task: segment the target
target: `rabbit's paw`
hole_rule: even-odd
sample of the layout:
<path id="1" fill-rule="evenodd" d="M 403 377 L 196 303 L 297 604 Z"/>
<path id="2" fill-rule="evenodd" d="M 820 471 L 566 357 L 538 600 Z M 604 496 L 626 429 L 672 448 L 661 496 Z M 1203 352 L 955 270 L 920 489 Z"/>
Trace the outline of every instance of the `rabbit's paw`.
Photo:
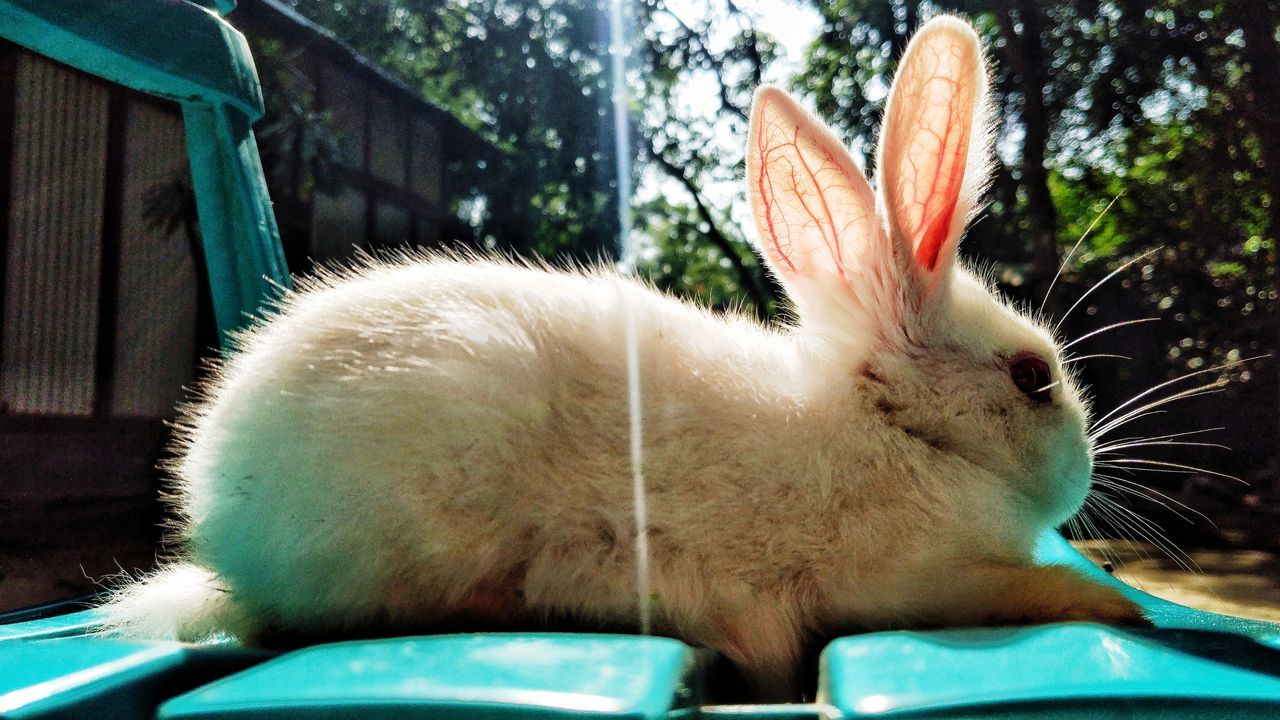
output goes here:
<path id="1" fill-rule="evenodd" d="M 1064 588 L 1063 607 L 1056 614 L 1059 621 L 1097 622 L 1112 625 L 1134 627 L 1151 627 L 1152 623 L 1143 613 L 1141 607 L 1113 587 L 1094 582 L 1081 577 L 1078 581 L 1073 578 L 1070 582 L 1079 584 L 1069 588 Z"/>
<path id="2" fill-rule="evenodd" d="M 994 606 L 993 621 L 1005 624 L 1032 624 L 1069 621 L 1092 622 L 1131 627 L 1149 627 L 1153 624 L 1144 615 L 1141 608 L 1117 589 L 1109 585 L 1094 581 L 1069 568 L 1060 566 L 1043 566 L 1012 569 L 1000 574 L 1000 580 L 992 584 L 1001 590 L 1001 598 Z"/>
<path id="3" fill-rule="evenodd" d="M 1135 627 L 1150 627 L 1151 623 L 1143 614 L 1141 608 L 1116 588 L 1090 579 L 1072 569 L 1062 566 L 1030 566 L 995 564 L 980 564 L 957 569 L 952 575 L 946 603 L 926 614 L 930 619 L 949 626 L 1004 626 L 1076 621 Z"/>

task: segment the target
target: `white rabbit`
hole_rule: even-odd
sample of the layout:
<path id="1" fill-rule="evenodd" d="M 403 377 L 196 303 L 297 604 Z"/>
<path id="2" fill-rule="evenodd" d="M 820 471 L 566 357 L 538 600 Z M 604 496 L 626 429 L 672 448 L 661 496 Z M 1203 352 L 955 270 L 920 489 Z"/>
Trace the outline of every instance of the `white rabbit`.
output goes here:
<path id="1" fill-rule="evenodd" d="M 562 616 L 610 627 L 635 627 L 637 607 L 623 311 L 633 311 L 638 327 L 655 628 L 721 651 L 767 696 L 789 692 L 805 642 L 843 630 L 1086 619 L 1142 624 L 1141 610 L 1120 593 L 1063 568 L 1031 565 L 1034 538 L 1073 515 L 1084 499 L 1092 476 L 1085 407 L 1050 333 L 1009 307 L 956 258 L 957 243 L 985 185 L 991 148 L 986 69 L 979 38 L 964 21 L 940 16 L 920 30 L 907 49 L 892 88 L 878 150 L 878 196 L 833 134 L 776 87 L 756 93 L 748 142 L 747 181 L 764 257 L 796 306 L 797 326 L 770 330 L 745 317 L 715 315 L 609 271 L 561 272 L 490 260 L 427 255 L 365 264 L 353 272 L 310 280 L 249 334 L 184 422 L 175 499 L 186 556 L 118 593 L 103 609 L 115 632 L 196 640 L 227 633 L 251 642 L 273 632 L 344 633 L 451 625 L 495 627 Z"/>

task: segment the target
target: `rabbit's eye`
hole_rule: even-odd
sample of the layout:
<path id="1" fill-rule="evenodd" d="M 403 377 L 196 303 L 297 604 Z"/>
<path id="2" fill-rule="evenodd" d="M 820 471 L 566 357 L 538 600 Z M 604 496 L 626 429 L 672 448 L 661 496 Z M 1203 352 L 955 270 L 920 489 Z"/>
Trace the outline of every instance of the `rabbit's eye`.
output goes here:
<path id="1" fill-rule="evenodd" d="M 1051 401 L 1052 379 L 1050 369 L 1046 361 L 1036 355 L 1022 355 L 1014 358 L 1009 362 L 1009 371 L 1011 379 L 1017 388 L 1029 398 L 1037 402 L 1043 403 Z"/>

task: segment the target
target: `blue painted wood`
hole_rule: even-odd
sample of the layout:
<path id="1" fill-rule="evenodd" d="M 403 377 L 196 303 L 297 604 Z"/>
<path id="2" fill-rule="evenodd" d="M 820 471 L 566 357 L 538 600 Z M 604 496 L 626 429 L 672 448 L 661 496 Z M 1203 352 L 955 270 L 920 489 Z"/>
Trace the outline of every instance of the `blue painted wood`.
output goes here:
<path id="1" fill-rule="evenodd" d="M 186 104 L 184 113 L 188 150 L 215 312 L 225 348 L 230 333 L 246 326 L 263 306 L 291 284 L 268 194 L 257 148 L 247 117 L 232 107 Z"/>
<path id="2" fill-rule="evenodd" d="M 94 75 L 143 92 L 184 102 L 236 107 L 253 121 L 264 112 L 260 84 L 244 37 L 218 15 L 194 3 L 179 0 L 6 0 L 0 3 L 0 35 L 35 52 Z"/>
<path id="3" fill-rule="evenodd" d="M 260 87 L 245 38 L 215 13 L 185 0 L 99 0 L 87 4 L 79 0 L 0 0 L 0 34 L 34 51 L 94 75 L 149 93 L 178 100 L 184 108 L 185 132 L 215 313 L 224 347 L 231 332 L 245 327 L 263 306 L 291 284 L 250 123 L 264 113 Z M 222 3 L 218 9 L 227 9 L 235 3 Z"/>
<path id="4" fill-rule="evenodd" d="M 1042 536 L 1035 551 L 1037 563 L 1066 565 L 1095 581 L 1115 587 L 1141 606 L 1149 619 L 1159 628 L 1204 630 L 1242 634 L 1260 642 L 1280 647 L 1280 623 L 1276 623 L 1229 616 L 1187 607 L 1159 598 L 1127 585 L 1095 565 L 1077 551 L 1058 532 L 1050 531 Z"/>

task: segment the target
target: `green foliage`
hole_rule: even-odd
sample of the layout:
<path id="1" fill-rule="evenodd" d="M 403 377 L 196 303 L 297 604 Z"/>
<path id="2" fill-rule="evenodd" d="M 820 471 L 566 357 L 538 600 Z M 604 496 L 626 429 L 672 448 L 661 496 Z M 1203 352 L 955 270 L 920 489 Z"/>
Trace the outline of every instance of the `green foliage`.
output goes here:
<path id="1" fill-rule="evenodd" d="M 592 260 L 599 254 L 617 255 L 617 186 L 614 177 L 615 156 L 608 102 L 607 38 L 602 35 L 601 3 L 591 0 L 565 0 L 553 3 L 516 0 L 470 0 L 444 3 L 433 0 L 372 0 L 357 3 L 326 0 L 289 0 L 301 14 L 335 31 L 344 41 L 411 84 L 506 153 L 502 162 L 458 163 L 449 169 L 452 187 L 471 188 L 475 198 L 461 198 L 454 212 L 474 222 L 474 242 L 518 253 Z"/>
<path id="2" fill-rule="evenodd" d="M 1061 133 L 1096 139 L 1060 151 L 1054 197 L 1067 219 L 1061 240 L 1074 241 L 1097 213 L 1089 210 L 1121 197 L 1095 230 L 1078 260 L 1081 279 L 1096 280 L 1127 257 L 1161 247 L 1125 281 L 1140 291 L 1147 306 L 1177 324 L 1166 356 L 1174 367 L 1194 370 L 1229 359 L 1260 354 L 1272 346 L 1278 311 L 1274 210 L 1266 189 L 1268 178 L 1259 143 L 1263 132 L 1275 132 L 1275 119 L 1259 119 L 1241 107 L 1248 101 L 1247 68 L 1240 54 L 1239 33 L 1219 3 L 1169 3 L 1164 7 L 1123 15 L 1118 9 L 1104 39 L 1113 53 L 1142 62 L 1142 72 L 1124 81 L 1125 73 L 1100 73 L 1087 88 L 1100 100 L 1110 100 L 1111 113 L 1100 112 L 1097 99 L 1076 128 L 1064 127 Z"/>
<path id="3" fill-rule="evenodd" d="M 740 310 L 748 314 L 756 312 L 749 299 L 751 292 L 743 288 L 738 273 L 733 271 L 733 262 L 721 249 L 710 244 L 705 239 L 710 229 L 693 208 L 659 198 L 637 207 L 638 231 L 653 239 L 653 244 L 641 257 L 637 267 L 639 274 L 649 279 L 655 286 L 668 292 L 690 298 L 706 306 L 723 310 Z M 755 273 L 762 272 L 753 255 L 738 258 Z M 778 308 L 771 302 L 765 309 L 768 314 L 776 313 Z"/>
<path id="4" fill-rule="evenodd" d="M 702 17 L 687 20 L 665 0 L 643 0 L 636 6 L 633 69 L 628 88 L 635 100 L 637 137 L 652 174 L 646 179 L 660 190 L 637 210 L 637 236 L 651 258 L 640 266 L 661 288 L 720 307 L 738 306 L 765 319 L 776 314 L 780 292 L 761 268 L 747 233 L 734 219 L 733 210 L 745 204 L 742 177 L 750 99 L 768 64 L 777 57 L 777 45 L 731 0 L 704 10 Z"/>
<path id="5" fill-rule="evenodd" d="M 821 34 L 809 47 L 806 65 L 793 86 L 810 96 L 820 116 L 840 129 L 850 138 L 862 141 L 864 167 L 873 169 L 872 143 L 867 141 L 875 136 L 894 69 L 913 29 L 920 23 L 919 6 L 909 0 L 835 0 L 831 2 L 811 2 L 823 20 Z"/>

